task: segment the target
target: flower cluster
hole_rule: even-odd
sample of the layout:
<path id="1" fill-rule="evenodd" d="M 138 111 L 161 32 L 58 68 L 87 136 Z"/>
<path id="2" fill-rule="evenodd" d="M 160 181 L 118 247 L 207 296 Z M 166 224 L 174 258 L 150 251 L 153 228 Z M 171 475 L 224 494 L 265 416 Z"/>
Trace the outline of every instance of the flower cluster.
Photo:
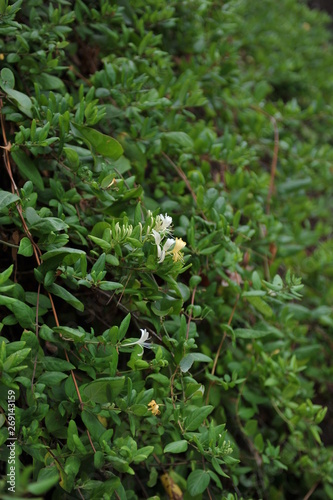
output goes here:
<path id="1" fill-rule="evenodd" d="M 172 225 L 172 217 L 171 217 L 166 214 L 165 215 L 159 214 L 158 216 L 157 214 L 155 221 L 154 230 L 160 233 L 160 234 L 164 234 L 170 232 L 171 230 L 170 226 Z"/>
<path id="2" fill-rule="evenodd" d="M 148 411 L 151 411 L 153 415 L 157 416 L 158 415 L 161 413 L 159 409 L 160 404 L 159 406 L 154 399 L 150 403 L 148 403 Z"/>
<path id="3" fill-rule="evenodd" d="M 140 329 L 141 333 L 141 337 L 140 339 L 129 343 L 126 340 L 123 344 L 124 347 L 126 347 L 134 345 L 139 345 L 143 347 L 150 348 L 149 340 L 149 334 L 146 329 Z"/>
<path id="4" fill-rule="evenodd" d="M 160 214 L 155 217 L 155 223 L 151 230 L 151 235 L 153 236 L 155 243 L 157 247 L 157 252 L 158 262 L 162 263 L 167 255 L 172 255 L 173 261 L 176 262 L 183 259 L 183 253 L 180 251 L 185 247 L 186 243 L 180 238 L 172 239 L 174 238 L 168 238 L 164 241 L 165 236 L 171 233 L 172 218 L 166 214 L 164 215 Z"/>
<path id="5" fill-rule="evenodd" d="M 114 227 L 113 234 L 113 239 L 119 243 L 126 240 L 126 238 L 131 236 L 133 230 L 133 226 L 126 223 L 121 226 L 120 226 L 119 222 L 117 222 Z"/>

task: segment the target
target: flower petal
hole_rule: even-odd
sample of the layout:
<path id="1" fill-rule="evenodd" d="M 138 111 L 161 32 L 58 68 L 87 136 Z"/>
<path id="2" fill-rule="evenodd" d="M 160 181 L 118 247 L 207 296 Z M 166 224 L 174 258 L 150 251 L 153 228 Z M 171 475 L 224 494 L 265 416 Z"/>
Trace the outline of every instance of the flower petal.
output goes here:
<path id="1" fill-rule="evenodd" d="M 156 245 L 159 246 L 161 242 L 161 235 L 157 231 L 153 229 L 152 232 L 155 242 Z"/>
<path id="2" fill-rule="evenodd" d="M 167 252 L 170 248 L 175 242 L 175 240 L 171 238 L 168 238 L 166 242 L 164 243 L 163 247 L 163 251 Z"/>
<path id="3" fill-rule="evenodd" d="M 158 251 L 158 254 L 159 258 L 158 263 L 162 263 L 164 261 L 165 257 L 165 255 L 166 255 L 164 250 L 161 251 L 162 250 L 158 247 L 158 248 L 160 251 L 159 253 Z"/>
<path id="4" fill-rule="evenodd" d="M 179 252 L 186 246 L 186 242 L 183 241 L 182 238 L 176 238 L 175 245 L 172 251 L 174 254 Z"/>
<path id="5" fill-rule="evenodd" d="M 139 343 L 141 344 L 145 342 L 149 339 L 149 334 L 147 330 L 145 329 L 140 329 L 141 331 L 141 337 Z"/>

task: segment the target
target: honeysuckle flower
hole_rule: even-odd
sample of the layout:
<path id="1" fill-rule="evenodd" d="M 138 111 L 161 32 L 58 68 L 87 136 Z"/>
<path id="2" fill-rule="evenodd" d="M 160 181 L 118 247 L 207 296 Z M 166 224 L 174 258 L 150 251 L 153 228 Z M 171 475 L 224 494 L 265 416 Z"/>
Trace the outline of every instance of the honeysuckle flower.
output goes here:
<path id="1" fill-rule="evenodd" d="M 154 230 L 160 233 L 166 233 L 170 231 L 170 227 L 172 223 L 172 217 L 168 216 L 167 213 L 164 215 L 160 214 L 156 216 L 154 228 Z"/>
<path id="2" fill-rule="evenodd" d="M 161 238 L 162 238 L 160 233 L 153 229 L 152 232 L 155 242 L 157 249 L 158 262 L 161 263 L 163 262 L 168 251 L 174 243 L 176 241 L 171 238 L 168 238 L 164 244 L 162 248 L 161 245 Z"/>
<path id="3" fill-rule="evenodd" d="M 141 338 L 136 341 L 128 343 L 124 343 L 122 347 L 126 347 L 134 345 L 140 345 L 143 347 L 149 348 L 150 346 L 148 342 L 145 341 L 149 340 L 149 334 L 147 330 L 145 329 L 140 329 L 141 333 Z"/>
<path id="4" fill-rule="evenodd" d="M 148 404 L 148 411 L 151 411 L 153 415 L 157 416 L 158 415 L 162 412 L 159 411 L 159 405 L 155 402 L 157 401 L 153 400 L 149 403 Z"/>
<path id="5" fill-rule="evenodd" d="M 132 234 L 133 229 L 133 225 L 123 224 L 121 227 L 118 221 L 115 225 L 114 230 L 114 236 L 115 240 L 119 242 Z"/>
<path id="6" fill-rule="evenodd" d="M 159 248 L 161 241 L 161 237 L 160 233 L 153 229 L 152 232 L 153 238 L 154 236 L 155 243 Z"/>
<path id="7" fill-rule="evenodd" d="M 182 255 L 181 250 L 186 246 L 186 242 L 183 241 L 182 238 L 176 238 L 174 247 L 171 251 L 171 252 L 173 255 L 173 261 L 176 262 L 179 260 L 181 260 L 183 257 L 183 253 Z"/>
<path id="8" fill-rule="evenodd" d="M 172 238 L 168 238 L 164 244 L 162 250 L 159 246 L 158 249 L 158 256 L 159 258 L 158 263 L 162 263 L 163 262 L 168 251 L 174 243 L 174 241 Z"/>

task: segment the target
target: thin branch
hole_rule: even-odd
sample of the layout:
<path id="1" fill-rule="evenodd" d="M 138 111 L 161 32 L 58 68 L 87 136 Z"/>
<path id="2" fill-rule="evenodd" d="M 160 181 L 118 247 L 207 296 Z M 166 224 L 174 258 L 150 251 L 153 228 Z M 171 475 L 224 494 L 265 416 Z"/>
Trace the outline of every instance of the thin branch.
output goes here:
<path id="1" fill-rule="evenodd" d="M 13 244 L 10 243 L 2 240 L 0 240 L 0 244 L 2 244 L 6 246 L 18 249 L 19 247 L 19 245 Z"/>
<path id="2" fill-rule="evenodd" d="M 271 115 L 262 109 L 257 106 L 252 105 L 251 108 L 263 114 L 270 119 L 274 129 L 274 145 L 272 163 L 271 162 L 270 182 L 268 192 L 266 200 L 266 213 L 269 214 L 270 210 L 270 204 L 271 200 L 274 190 L 274 185 L 277 167 L 278 156 L 279 148 L 279 133 L 276 119 Z"/>
<path id="3" fill-rule="evenodd" d="M 215 373 L 219 357 L 225 340 L 227 334 L 226 330 L 224 330 L 222 339 L 220 343 L 216 354 L 214 360 L 213 367 L 211 371 L 211 372 L 212 377 Z M 236 310 L 237 305 L 239 300 L 239 293 L 236 298 L 236 300 L 230 315 L 227 325 L 230 326 L 234 315 Z M 214 382 L 211 380 L 208 387 L 206 399 L 206 404 L 208 404 L 210 390 Z"/>
<path id="4" fill-rule="evenodd" d="M 195 297 L 196 291 L 197 290 L 197 286 L 195 286 L 193 290 L 191 300 L 191 304 L 192 308 L 191 308 L 189 316 L 187 325 L 186 340 L 188 340 L 189 335 L 190 325 L 192 318 L 192 314 Z"/>
<path id="5" fill-rule="evenodd" d="M 9 159 L 10 144 L 7 139 L 3 115 L 1 111 L 4 103 L 0 97 L 0 120 L 4 144 L 4 163 L 11 182 L 12 192 L 17 194 L 19 196 L 20 194 L 14 179 L 11 167 L 10 158 Z M 24 218 L 22 208 L 19 202 L 17 202 L 16 207 L 25 233 L 33 245 L 33 250 L 38 267 L 41 265 L 41 251 L 37 244 L 35 243 Z M 80 404 L 81 412 L 84 407 L 74 372 L 71 369 L 71 375 L 73 380 Z M 51 293 L 48 291 L 48 296 L 50 300 L 55 321 L 57 326 L 60 326 L 58 318 Z M 88 429 L 86 429 L 89 440 L 93 450 L 96 454 L 96 450 L 92 442 Z M 36 335 L 38 335 L 38 317 L 37 315 L 36 326 Z M 66 359 L 69 363 L 68 352 L 64 349 Z M 36 313 L 38 315 L 38 307 Z"/>
<path id="6" fill-rule="evenodd" d="M 279 147 L 279 133 L 276 120 L 273 116 L 270 116 L 270 120 L 273 125 L 274 129 L 274 144 L 273 157 L 271 167 L 270 183 L 266 202 L 266 211 L 269 215 L 271 198 L 272 197 L 274 190 L 274 184 L 276 173 L 278 157 Z"/>
<path id="7" fill-rule="evenodd" d="M 173 162 L 173 161 L 166 153 L 162 152 L 162 154 L 173 167 L 181 178 L 183 179 L 195 202 L 197 205 L 197 199 L 196 195 L 193 190 L 185 174 L 182 169 Z"/>
<path id="8" fill-rule="evenodd" d="M 317 481 L 311 488 L 308 492 L 304 497 L 303 500 L 308 500 L 312 495 L 320 483 L 320 481 Z"/>
<path id="9" fill-rule="evenodd" d="M 226 337 L 226 331 L 223 332 L 223 337 L 218 348 L 217 352 L 215 356 L 213 367 L 211 373 L 211 375 L 214 375 L 215 373 L 216 368 L 217 364 L 224 341 Z M 227 325 L 230 326 L 234 315 L 235 313 L 239 298 L 239 293 L 236 298 L 236 300 L 229 318 Z"/>
<path id="10" fill-rule="evenodd" d="M 38 286 L 37 295 L 36 314 L 36 336 L 37 340 L 39 336 L 39 325 L 38 321 L 39 311 L 39 307 L 40 293 L 41 285 L 39 282 Z M 37 351 L 34 362 L 33 371 L 31 382 L 31 392 L 33 392 L 33 385 L 36 371 L 38 355 L 38 349 Z"/>

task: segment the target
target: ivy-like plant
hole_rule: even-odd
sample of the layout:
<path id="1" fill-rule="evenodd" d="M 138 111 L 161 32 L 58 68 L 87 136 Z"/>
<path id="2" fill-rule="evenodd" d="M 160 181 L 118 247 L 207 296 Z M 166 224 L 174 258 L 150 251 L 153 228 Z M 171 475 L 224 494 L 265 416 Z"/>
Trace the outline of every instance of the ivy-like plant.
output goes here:
<path id="1" fill-rule="evenodd" d="M 0 457 L 3 475 L 0 484 L 4 496 L 63 499 L 226 499 L 333 498 L 331 414 L 324 419 L 331 394 L 327 382 L 332 375 L 329 350 L 332 319 L 331 161 L 332 83 L 326 73 L 333 64 L 333 51 L 323 15 L 294 0 L 249 4 L 245 1 L 87 1 L 0 0 L 0 101 L 2 148 L 0 199 Z"/>

